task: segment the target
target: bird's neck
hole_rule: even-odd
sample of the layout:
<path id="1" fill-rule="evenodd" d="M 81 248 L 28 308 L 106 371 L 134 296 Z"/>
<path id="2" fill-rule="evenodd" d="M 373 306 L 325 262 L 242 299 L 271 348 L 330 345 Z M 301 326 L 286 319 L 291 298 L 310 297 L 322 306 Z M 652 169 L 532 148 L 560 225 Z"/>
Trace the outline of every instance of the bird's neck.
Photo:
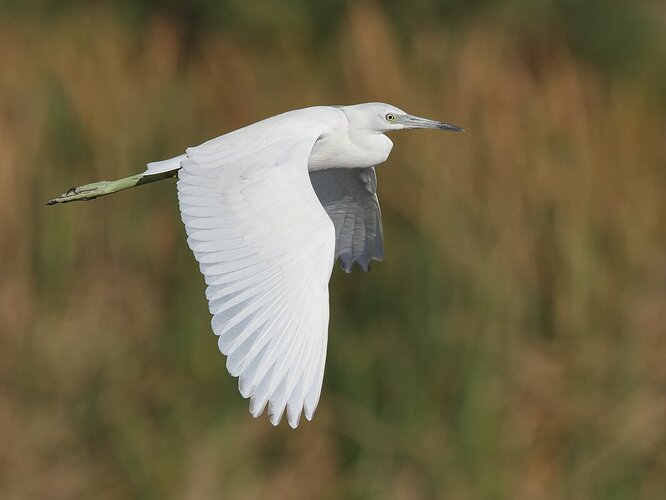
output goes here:
<path id="1" fill-rule="evenodd" d="M 357 134 L 352 131 L 338 131 L 323 135 L 315 144 L 311 153 L 308 165 L 309 170 L 323 170 L 333 168 L 366 168 L 375 166 L 386 161 L 391 151 L 393 144 L 391 140 L 383 134 L 379 133 L 367 134 L 369 133 Z"/>

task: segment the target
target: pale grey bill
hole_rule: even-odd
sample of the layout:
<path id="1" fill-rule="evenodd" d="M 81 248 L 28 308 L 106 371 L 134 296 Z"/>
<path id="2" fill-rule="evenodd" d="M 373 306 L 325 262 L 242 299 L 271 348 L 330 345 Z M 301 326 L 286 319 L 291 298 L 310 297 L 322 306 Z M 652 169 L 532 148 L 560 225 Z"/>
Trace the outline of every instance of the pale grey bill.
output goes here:
<path id="1" fill-rule="evenodd" d="M 434 129 L 458 132 L 463 132 L 464 128 L 449 124 L 441 121 L 437 121 L 419 117 L 413 116 L 407 116 L 404 120 L 404 124 L 406 128 L 417 128 Z"/>

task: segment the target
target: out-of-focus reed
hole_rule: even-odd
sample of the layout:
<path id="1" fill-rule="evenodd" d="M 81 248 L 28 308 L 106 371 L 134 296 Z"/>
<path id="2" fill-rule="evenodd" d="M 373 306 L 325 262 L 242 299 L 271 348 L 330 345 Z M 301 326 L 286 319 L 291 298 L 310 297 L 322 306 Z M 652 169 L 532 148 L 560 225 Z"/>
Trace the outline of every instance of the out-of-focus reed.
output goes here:
<path id="1" fill-rule="evenodd" d="M 486 21 L 453 35 L 433 29 L 414 34 L 406 44 L 393 35 L 391 22 L 375 4 L 359 3 L 345 16 L 342 28 L 320 52 L 304 46 L 296 32 L 269 47 L 217 33 L 189 45 L 178 22 L 156 16 L 142 33 L 123 24 L 104 9 L 84 7 L 51 21 L 0 22 L 0 485 L 1 497 L 111 498 L 172 496 L 178 498 L 506 498 L 517 499 L 662 498 L 666 491 L 666 302 L 665 217 L 666 117 L 647 84 L 604 77 L 572 57 L 563 42 L 526 52 L 511 34 Z M 316 104 L 368 101 L 385 100 L 417 114 L 448 120 L 466 127 L 466 134 L 396 133 L 394 154 L 378 171 L 386 234 L 386 263 L 374 265 L 371 274 L 333 272 L 329 353 L 322 400 L 315 421 L 294 432 L 250 419 L 209 330 L 202 280 L 185 243 L 171 180 L 85 204 L 45 208 L 42 203 L 68 186 L 141 172 L 144 162 L 177 155 L 186 147 L 279 111 Z"/>

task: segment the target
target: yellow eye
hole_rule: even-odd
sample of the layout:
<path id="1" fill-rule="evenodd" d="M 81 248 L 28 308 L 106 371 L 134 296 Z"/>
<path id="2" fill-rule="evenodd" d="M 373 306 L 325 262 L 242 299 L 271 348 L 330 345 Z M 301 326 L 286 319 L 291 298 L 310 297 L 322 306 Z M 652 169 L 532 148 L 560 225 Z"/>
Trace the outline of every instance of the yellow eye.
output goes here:
<path id="1" fill-rule="evenodd" d="M 387 121 L 391 122 L 395 120 L 396 118 L 394 114 L 390 113 L 388 113 L 385 117 Z"/>

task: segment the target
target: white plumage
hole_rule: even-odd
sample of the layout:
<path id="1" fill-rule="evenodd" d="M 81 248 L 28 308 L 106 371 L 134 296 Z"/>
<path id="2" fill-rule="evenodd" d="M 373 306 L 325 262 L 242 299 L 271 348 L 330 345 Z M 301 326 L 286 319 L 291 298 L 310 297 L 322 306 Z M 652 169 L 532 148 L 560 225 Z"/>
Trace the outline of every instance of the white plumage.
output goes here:
<path id="1" fill-rule="evenodd" d="M 390 105 L 375 103 L 344 107 L 316 107 L 288 112 L 256 123 L 187 150 L 185 155 L 149 164 L 144 176 L 178 170 L 178 200 L 189 243 L 206 281 L 206 294 L 220 351 L 227 356 L 228 373 L 239 378 L 239 391 L 250 400 L 250 413 L 256 417 L 267 407 L 270 421 L 277 426 L 286 410 L 289 426 L 296 428 L 302 412 L 310 420 L 320 398 L 326 353 L 329 314 L 328 283 L 335 259 L 340 258 L 343 269 L 349 273 L 355 261 L 366 271 L 371 260 L 383 260 L 381 214 L 376 194 L 375 166 L 387 158 L 393 143 L 382 133 L 403 128 L 435 128 L 455 131 L 458 127 L 414 117 Z"/>

